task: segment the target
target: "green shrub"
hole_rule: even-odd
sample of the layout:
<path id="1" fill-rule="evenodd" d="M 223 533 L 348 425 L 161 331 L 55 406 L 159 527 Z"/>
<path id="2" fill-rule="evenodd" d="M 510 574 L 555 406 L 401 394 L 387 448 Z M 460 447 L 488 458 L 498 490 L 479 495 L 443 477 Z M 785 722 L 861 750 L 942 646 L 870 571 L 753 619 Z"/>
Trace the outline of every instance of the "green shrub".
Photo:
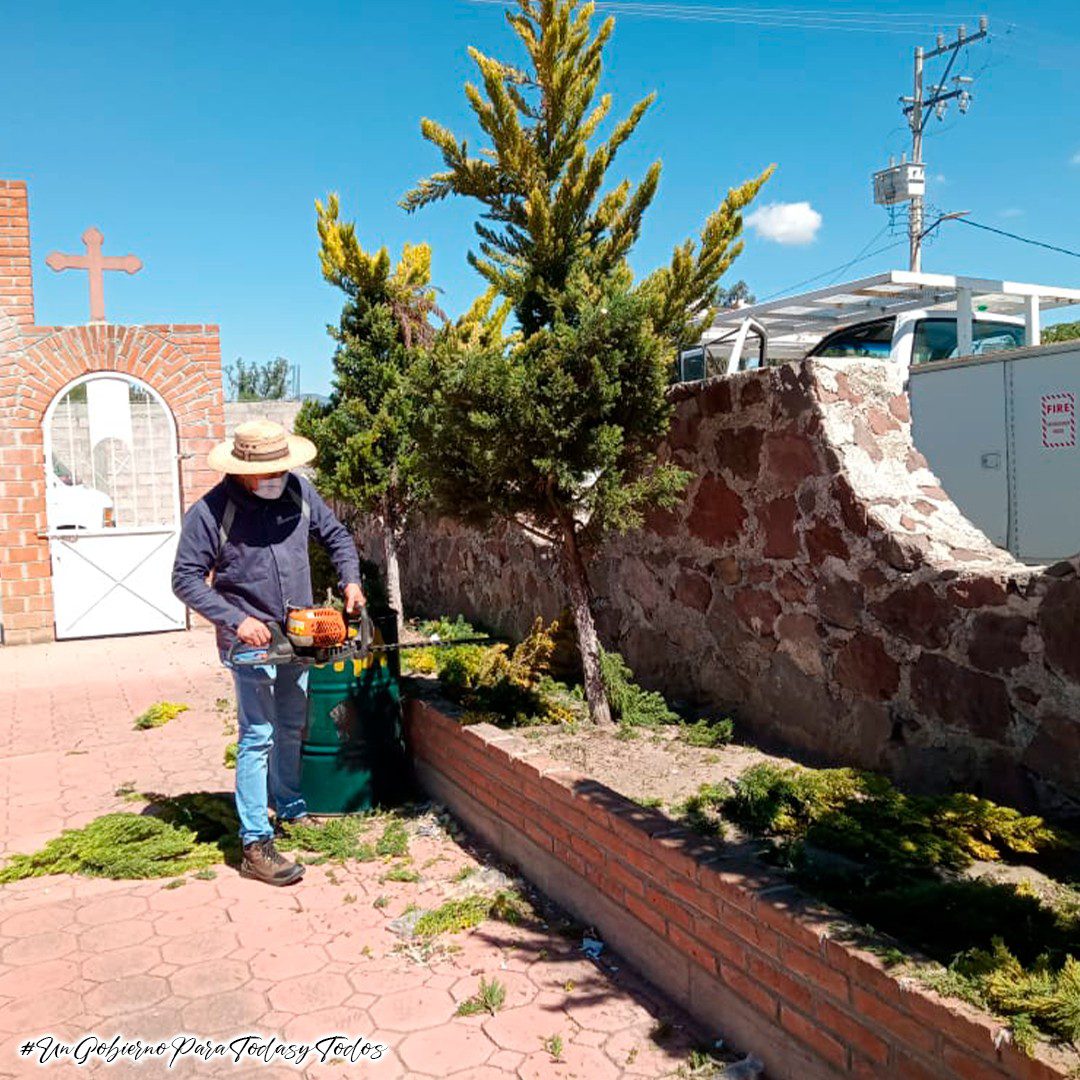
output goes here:
<path id="1" fill-rule="evenodd" d="M 223 761 L 224 766 L 229 769 L 235 769 L 237 764 L 238 744 L 234 742 L 227 745 L 224 750 Z"/>
<path id="2" fill-rule="evenodd" d="M 760 763 L 745 771 L 736 782 L 725 808 L 726 815 L 753 831 L 764 835 L 791 836 L 803 834 L 809 826 L 826 814 L 835 811 L 863 792 L 863 779 L 861 774 L 849 769 L 816 770 L 781 767 L 771 763 Z"/>
<path id="3" fill-rule="evenodd" d="M 577 718 L 567 693 L 549 678 L 548 665 L 554 644 L 552 636 L 555 627 L 545 628 L 542 619 L 536 619 L 530 634 L 511 651 L 504 643 L 488 646 L 468 645 L 433 651 L 443 692 L 451 699 L 460 703 L 471 721 L 484 720 L 502 726 L 525 726 L 538 723 L 564 723 Z"/>
<path id="4" fill-rule="evenodd" d="M 1080 1038 L 1080 961 L 1071 955 L 1056 964 L 1045 954 L 1026 969 L 1000 938 L 994 938 L 989 949 L 972 949 L 960 954 L 945 972 L 924 974 L 922 980 L 940 992 L 953 994 L 1009 1019 L 1017 1046 L 1029 1054 L 1039 1034 L 1075 1044 Z"/>
<path id="5" fill-rule="evenodd" d="M 723 837 L 724 833 L 724 823 L 722 819 L 723 808 L 731 797 L 731 789 L 726 783 L 701 785 L 697 793 L 689 797 L 675 809 L 676 816 L 682 818 L 688 827 L 706 835 Z"/>
<path id="6" fill-rule="evenodd" d="M 71 874 L 118 879 L 137 879 L 172 877 L 209 866 L 222 860 L 222 853 L 216 845 L 200 842 L 194 830 L 174 825 L 154 817 L 124 813 L 104 815 L 80 829 L 66 830 L 35 854 L 14 854 L 0 872 L 0 883 L 53 874 Z"/>
<path id="7" fill-rule="evenodd" d="M 513 923 L 519 922 L 526 910 L 524 902 L 513 890 L 504 889 L 493 895 L 474 894 L 447 901 L 439 907 L 420 916 L 413 929 L 414 935 L 426 937 L 445 932 L 454 933 L 477 926 L 490 917 Z"/>
<path id="8" fill-rule="evenodd" d="M 394 818 L 387 823 L 382 834 L 375 844 L 375 851 L 378 856 L 389 857 L 398 857 L 405 856 L 408 852 L 408 834 L 404 824 L 400 819 Z"/>
<path id="9" fill-rule="evenodd" d="M 138 730 L 146 730 L 162 726 L 183 712 L 188 711 L 189 705 L 164 701 L 153 704 L 143 713 L 134 720 L 134 728 Z"/>
<path id="10" fill-rule="evenodd" d="M 286 836 L 277 841 L 278 849 L 285 851 L 301 850 L 324 856 L 328 860 L 341 861 L 352 859 L 360 861 L 371 861 L 377 858 L 376 846 L 365 840 L 364 835 L 370 827 L 369 821 L 363 817 L 345 816 L 330 819 L 318 826 L 299 824 L 288 827 Z"/>
<path id="11" fill-rule="evenodd" d="M 411 867 L 404 866 L 400 866 L 392 869 L 383 875 L 380 880 L 384 882 L 391 881 L 406 883 L 415 883 L 419 881 L 421 876 L 419 872 Z"/>
<path id="12" fill-rule="evenodd" d="M 756 833 L 797 839 L 867 864 L 907 869 L 938 867 L 963 870 L 975 859 L 988 861 L 1036 855 L 1070 846 L 1073 841 L 1038 818 L 963 792 L 938 797 L 905 795 L 884 777 L 849 769 L 809 769 L 762 763 L 749 769 L 737 780 L 724 813 Z"/>
<path id="13" fill-rule="evenodd" d="M 506 987 L 494 977 L 489 983 L 485 977 L 481 976 L 478 992 L 458 1006 L 457 1015 L 467 1016 L 483 1012 L 487 1012 L 493 1015 L 504 1005 L 506 996 Z"/>
<path id="14" fill-rule="evenodd" d="M 720 719 L 702 718 L 692 723 L 685 723 L 680 730 L 680 738 L 689 745 L 702 747 L 715 748 L 727 745 L 734 739 L 734 723 L 729 717 Z"/>
<path id="15" fill-rule="evenodd" d="M 613 719 L 629 727 L 655 727 L 677 723 L 680 719 L 668 706 L 662 695 L 656 692 L 644 690 L 633 681 L 633 672 L 618 653 L 601 649 L 601 672 Z"/>

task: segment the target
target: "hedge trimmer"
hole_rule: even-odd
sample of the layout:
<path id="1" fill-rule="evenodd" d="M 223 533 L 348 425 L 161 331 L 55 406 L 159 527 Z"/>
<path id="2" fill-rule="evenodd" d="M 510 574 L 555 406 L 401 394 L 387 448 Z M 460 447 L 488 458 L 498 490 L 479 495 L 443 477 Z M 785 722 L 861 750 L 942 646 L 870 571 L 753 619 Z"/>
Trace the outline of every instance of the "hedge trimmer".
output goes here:
<path id="1" fill-rule="evenodd" d="M 355 615 L 345 616 L 333 607 L 313 607 L 288 610 L 284 631 L 279 623 L 267 622 L 272 639 L 268 645 L 258 646 L 238 641 L 229 650 L 229 663 L 238 666 L 255 666 L 289 664 L 324 664 L 353 659 L 362 659 L 370 655 L 410 649 L 420 649 L 490 642 L 489 637 L 479 636 L 444 640 L 436 636 L 420 641 L 396 644 L 376 643 L 374 625 L 365 605 Z"/>

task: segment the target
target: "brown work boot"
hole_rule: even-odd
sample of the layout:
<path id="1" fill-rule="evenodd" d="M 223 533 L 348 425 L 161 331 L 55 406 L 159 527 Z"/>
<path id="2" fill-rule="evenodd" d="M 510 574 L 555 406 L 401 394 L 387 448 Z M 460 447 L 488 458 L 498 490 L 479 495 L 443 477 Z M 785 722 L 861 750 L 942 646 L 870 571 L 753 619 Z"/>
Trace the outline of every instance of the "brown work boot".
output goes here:
<path id="1" fill-rule="evenodd" d="M 275 886 L 286 886 L 292 884 L 304 876 L 305 869 L 303 865 L 289 861 L 277 851 L 272 838 L 266 838 L 244 846 L 243 851 L 243 860 L 239 871 L 241 876 L 254 879 Z"/>

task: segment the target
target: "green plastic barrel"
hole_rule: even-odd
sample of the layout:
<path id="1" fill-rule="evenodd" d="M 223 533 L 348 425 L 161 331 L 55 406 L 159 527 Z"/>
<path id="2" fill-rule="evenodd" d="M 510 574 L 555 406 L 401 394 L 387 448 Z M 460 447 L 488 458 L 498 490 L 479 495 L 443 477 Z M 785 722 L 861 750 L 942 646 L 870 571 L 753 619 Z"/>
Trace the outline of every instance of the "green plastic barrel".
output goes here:
<path id="1" fill-rule="evenodd" d="M 302 750 L 301 789 L 310 813 L 317 815 L 337 815 L 362 812 L 377 806 L 399 805 L 411 792 L 411 776 L 403 739 L 397 653 L 375 653 L 366 658 L 314 666 L 309 670 L 307 723 Z M 396 614 L 390 610 L 372 614 L 376 644 L 396 644 Z"/>

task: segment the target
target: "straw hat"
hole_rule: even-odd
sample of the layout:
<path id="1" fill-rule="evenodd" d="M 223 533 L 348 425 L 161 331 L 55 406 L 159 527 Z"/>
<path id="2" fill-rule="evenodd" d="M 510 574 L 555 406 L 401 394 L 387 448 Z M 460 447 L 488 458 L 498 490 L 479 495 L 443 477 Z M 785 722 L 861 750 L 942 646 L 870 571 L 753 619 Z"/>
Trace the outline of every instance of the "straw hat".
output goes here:
<path id="1" fill-rule="evenodd" d="M 315 445 L 309 439 L 288 434 L 283 426 L 267 419 L 260 419 L 239 424 L 232 440 L 220 443 L 208 454 L 209 467 L 218 472 L 242 475 L 259 475 L 284 471 L 306 464 L 314 459 L 317 453 Z"/>

